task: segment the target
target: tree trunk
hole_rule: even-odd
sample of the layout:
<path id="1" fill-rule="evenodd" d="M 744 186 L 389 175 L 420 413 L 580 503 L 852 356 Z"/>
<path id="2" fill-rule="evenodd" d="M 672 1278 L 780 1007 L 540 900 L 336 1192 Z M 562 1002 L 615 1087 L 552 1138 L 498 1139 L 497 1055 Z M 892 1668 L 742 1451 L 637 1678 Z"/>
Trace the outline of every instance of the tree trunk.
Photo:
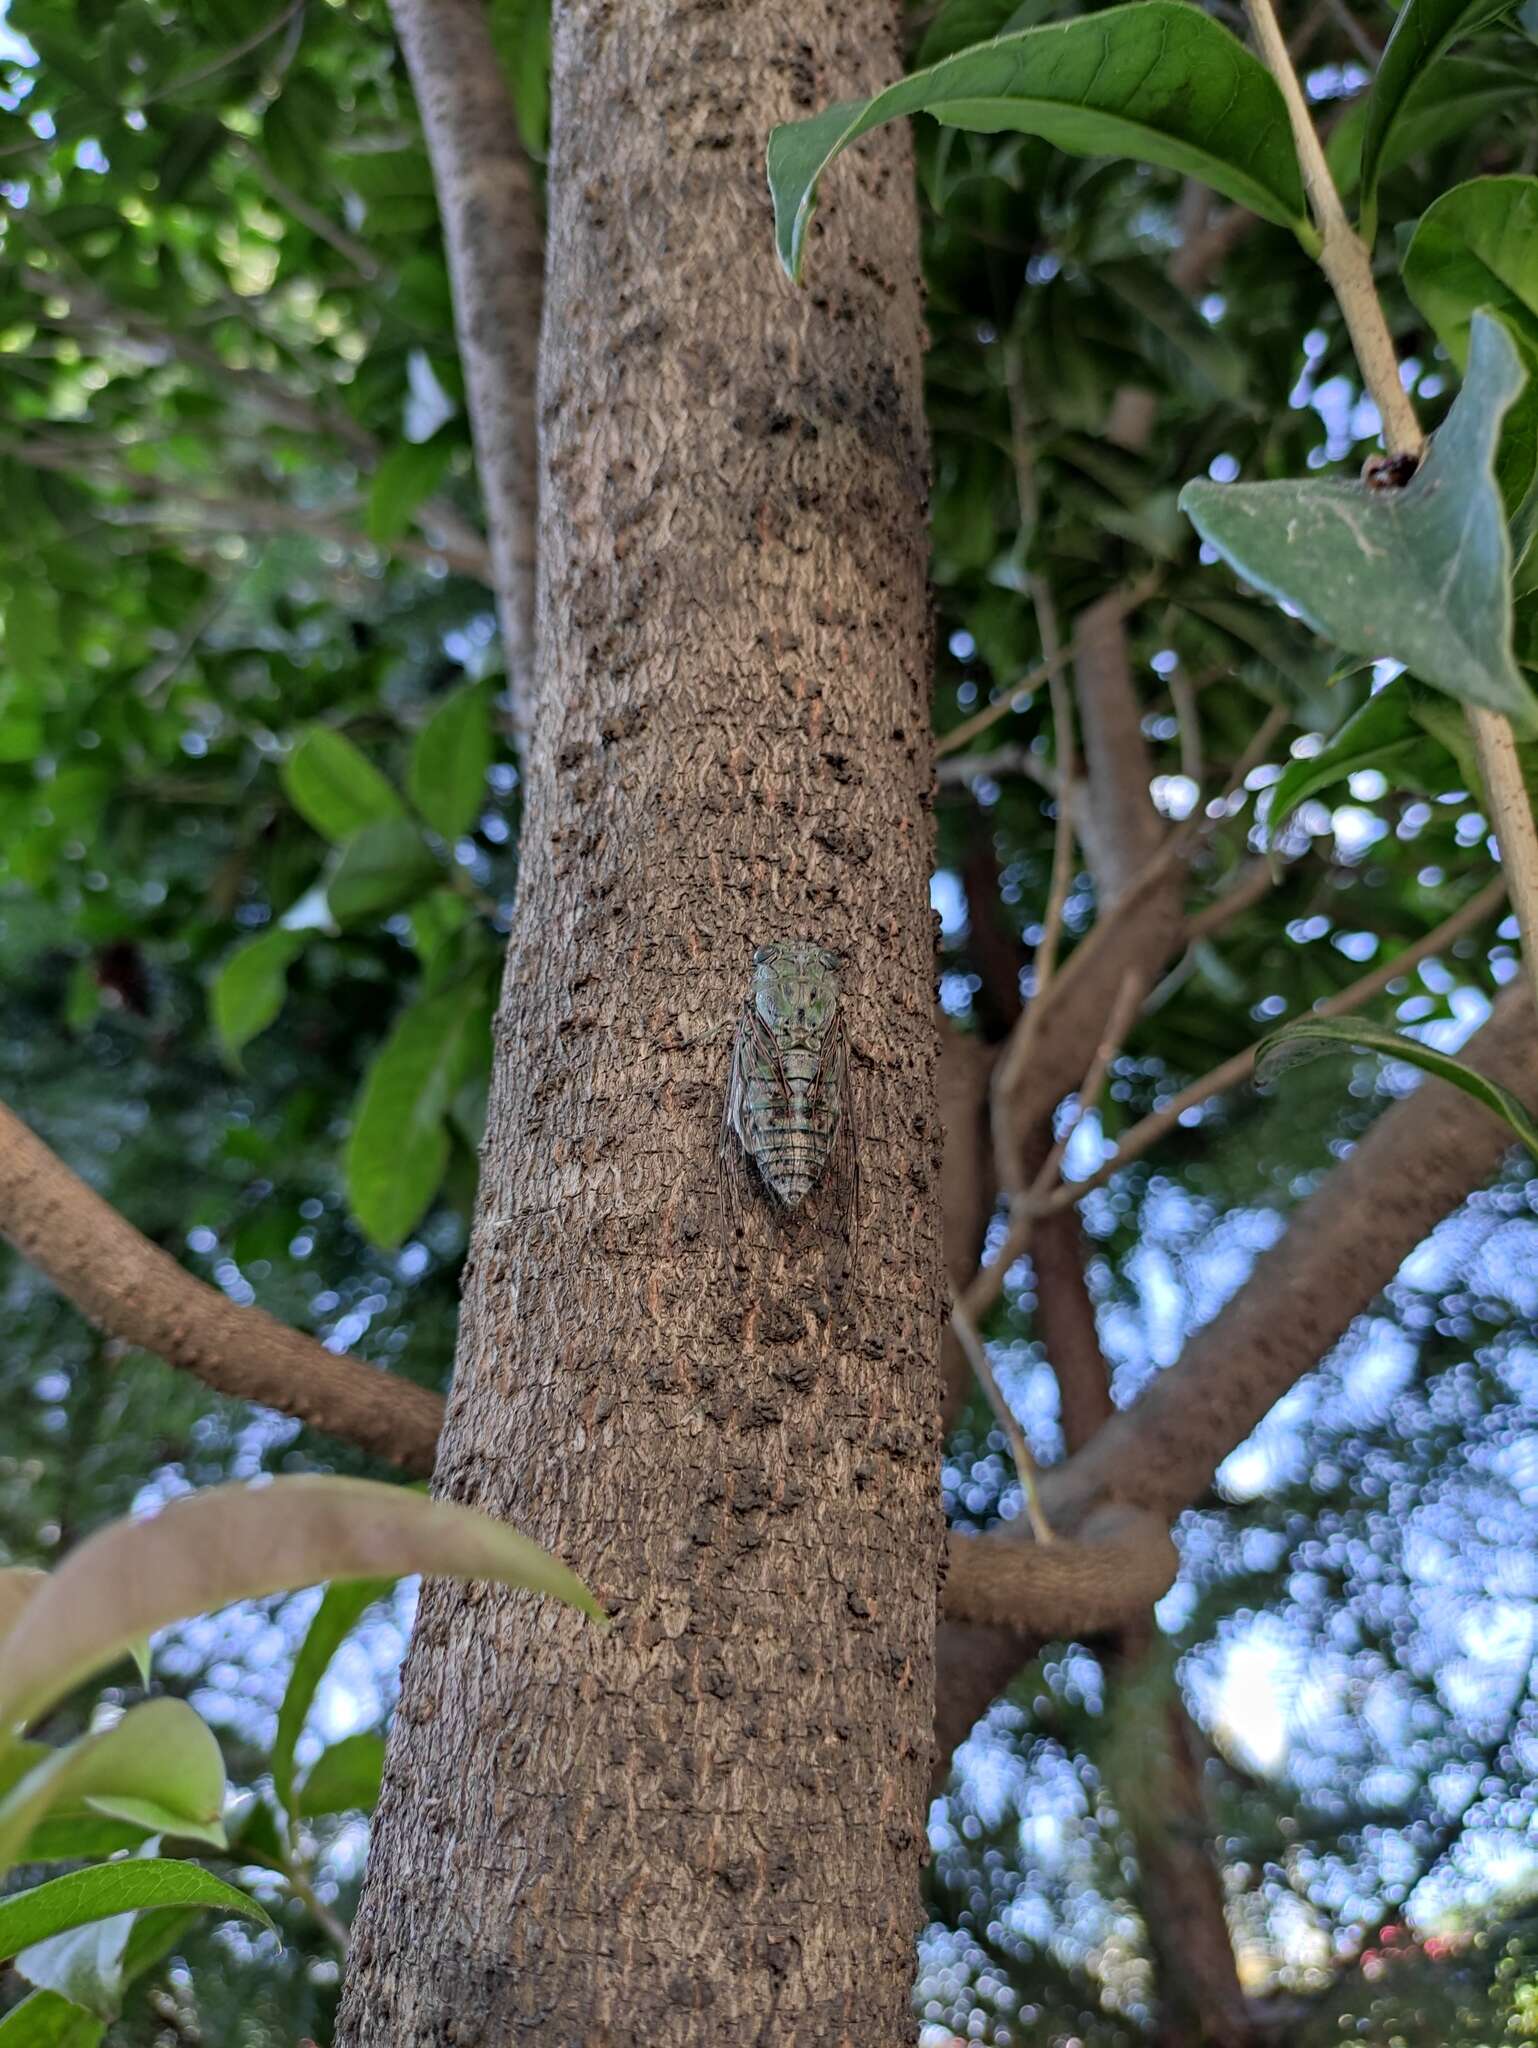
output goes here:
<path id="1" fill-rule="evenodd" d="M 901 67 L 889 0 L 765 0 L 735 8 L 673 0 L 575 0 L 556 9 L 547 305 L 541 357 L 540 682 L 528 766 L 519 901 L 498 1025 L 492 1109 L 437 1489 L 505 1516 L 583 1572 L 615 1618 L 606 1634 L 554 1603 L 486 1587 L 427 1586 L 403 1684 L 337 2041 L 345 2048 L 755 2044 L 889 2048 L 915 2031 L 908 2013 L 933 1709 L 932 1666 L 941 1522 L 936 1481 L 940 1288 L 929 877 L 929 655 L 916 223 L 906 139 L 894 130 L 838 167 L 800 293 L 774 270 L 762 154 L 770 123 L 879 86 Z M 779 1225 L 759 1198 L 726 1244 L 714 1156 L 731 1032 L 757 943 L 804 936 L 843 950 L 863 1180 L 852 1270 L 833 1193 Z"/>

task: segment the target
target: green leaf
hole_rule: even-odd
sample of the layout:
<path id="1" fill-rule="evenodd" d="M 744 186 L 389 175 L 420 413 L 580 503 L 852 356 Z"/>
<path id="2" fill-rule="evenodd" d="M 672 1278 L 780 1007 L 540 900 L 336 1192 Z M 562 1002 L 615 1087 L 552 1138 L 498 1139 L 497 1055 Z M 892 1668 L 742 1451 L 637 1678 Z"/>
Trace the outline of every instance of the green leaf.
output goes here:
<path id="1" fill-rule="evenodd" d="M 113 2020 L 120 2012 L 123 1990 L 123 1961 L 135 1916 L 130 1910 L 60 1932 L 20 1951 L 13 1964 L 19 1975 L 40 1990 L 56 1993 L 105 2022 Z"/>
<path id="2" fill-rule="evenodd" d="M 421 816 L 443 837 L 451 842 L 471 827 L 481 808 L 492 751 L 490 723 L 490 692 L 484 683 L 469 683 L 445 698 L 414 743 L 408 775 L 408 793 Z"/>
<path id="3" fill-rule="evenodd" d="M 344 844 L 326 886 L 327 905 L 341 926 L 388 914 L 414 901 L 441 880 L 442 870 L 415 824 L 402 817 L 391 817 L 363 827 Z"/>
<path id="4" fill-rule="evenodd" d="M 1026 4 L 1017 5 L 1014 0 L 945 0 L 932 19 L 917 54 L 920 65 L 929 66 L 959 51 L 1013 30 L 1030 26 L 1050 12 L 1051 0 L 1026 0 Z"/>
<path id="5" fill-rule="evenodd" d="M 390 1590 L 392 1579 L 339 1580 L 328 1587 L 299 1648 L 279 1712 L 270 1765 L 278 1800 L 287 1811 L 294 1813 L 294 1751 L 320 1681 L 343 1640 L 350 1633 L 368 1607 Z"/>
<path id="6" fill-rule="evenodd" d="M 1379 182 L 1403 164 L 1460 135 L 1476 131 L 1505 112 L 1532 102 L 1532 78 L 1518 66 L 1491 62 L 1483 57 L 1444 56 L 1416 79 L 1383 146 L 1378 165 Z M 1359 184 L 1362 143 L 1371 102 L 1370 94 L 1355 101 L 1332 131 L 1326 151 L 1333 177 L 1343 193 L 1350 193 Z"/>
<path id="7" fill-rule="evenodd" d="M 367 1731 L 342 1740 L 324 1750 L 304 1780 L 298 1796 L 298 1814 L 307 1819 L 350 1811 L 371 1812 L 377 1803 L 385 1756 L 384 1737 Z"/>
<path id="8" fill-rule="evenodd" d="M 946 125 L 987 132 L 1014 131 L 1036 134 L 1074 154 L 1133 157 L 1194 176 L 1268 220 L 1294 229 L 1309 247 L 1314 241 L 1281 93 L 1263 65 L 1220 25 L 1180 0 L 1137 0 L 1134 4 L 1006 35 L 917 72 L 869 99 L 833 105 L 812 118 L 774 128 L 767 149 L 779 258 L 790 276 L 798 281 L 819 179 L 831 160 L 860 136 L 894 118 L 924 111 Z"/>
<path id="9" fill-rule="evenodd" d="M 277 1479 L 264 1486 L 224 1485 L 179 1500 L 146 1519 L 113 1522 L 85 1541 L 55 1570 L 8 1637 L 0 1685 L 0 1722 L 21 1727 L 122 1653 L 130 1642 L 180 1619 L 334 1577 L 390 1577 L 419 1572 L 466 1578 L 485 1577 L 550 1593 L 597 1617 L 602 1612 L 580 1580 L 531 1542 L 485 1514 L 430 1499 L 408 1488 L 355 1479 L 304 1476 Z M 109 1742 L 141 1717 L 179 1707 L 178 1702 L 154 1701 L 131 1710 L 114 1731 L 85 1741 Z M 190 1710 L 180 1709 L 209 1742 L 213 1740 Z"/>
<path id="10" fill-rule="evenodd" d="M 223 1845 L 224 1766 L 216 1739 L 198 1715 L 181 1701 L 157 1699 L 133 1707 L 112 1727 L 85 1735 L 34 1764 L 0 1799 L 0 1869 L 21 1859 L 34 1829 L 56 1809 L 86 1810 L 157 1833 Z M 60 1648 L 93 1626 L 108 1639 L 100 1657 L 83 1660 L 78 1675 L 66 1676 L 56 1692 L 43 1691 L 42 1705 L 52 1704 L 82 1678 L 114 1661 L 144 1629 L 118 1630 L 114 1613 L 100 1611 L 92 1586 L 77 1584 L 73 1595 L 76 1611 L 60 1616 L 57 1588 L 75 1575 L 75 1558 L 93 1549 L 94 1538 L 62 1564 L 7 1638 L 0 1692 L 7 1712 L 33 1672 L 39 1685 Z M 14 1714 L 18 1724 L 26 1711 L 24 1704 Z"/>
<path id="11" fill-rule="evenodd" d="M 0 2021 L 0 2048 L 96 2048 L 105 2036 L 105 2026 L 82 2009 L 51 1992 L 34 1992 L 19 2002 Z"/>
<path id="12" fill-rule="evenodd" d="M 447 887 L 440 887 L 415 903 L 409 913 L 412 943 L 424 965 L 430 966 L 443 950 L 474 916 L 472 908 L 465 896 Z"/>
<path id="13" fill-rule="evenodd" d="M 527 154 L 538 161 L 545 157 L 548 141 L 550 43 L 550 0 L 490 0 L 490 24 L 493 41 L 509 86 L 520 140 Z"/>
<path id="14" fill-rule="evenodd" d="M 140 1825 L 106 1818 L 84 1811 L 70 1818 L 52 1814 L 30 1833 L 17 1861 L 24 1864 L 105 1859 L 124 1850 L 139 1847 L 152 1830 Z"/>
<path id="15" fill-rule="evenodd" d="M 106 2022 L 116 2016 L 125 1989 L 168 1955 L 208 1908 L 205 1901 L 193 1907 L 152 1908 L 123 1914 L 58 1936 L 19 1953 L 14 1966 L 23 1977 L 50 1988 L 33 1993 L 16 2011 L 29 2013 L 34 2030 L 54 2024 L 53 2006 L 65 2007 L 56 2017 L 64 2032 L 24 2030 L 13 2038 L 0 2023 L 0 2048 L 38 2048 L 39 2043 L 93 2044 L 102 2038 L 96 2015 Z M 73 2032 L 69 2014 L 91 2031 Z"/>
<path id="16" fill-rule="evenodd" d="M 1430 205 L 1417 224 L 1403 258 L 1404 286 L 1461 371 L 1468 365 L 1472 319 L 1482 307 L 1503 317 L 1533 348 L 1538 349 L 1538 179 L 1520 176 L 1484 177 L 1455 186 Z"/>
<path id="17" fill-rule="evenodd" d="M 250 1864 L 282 1872 L 287 1866 L 287 1852 L 279 1829 L 278 1820 L 270 1803 L 262 1796 L 254 1796 L 229 1828 L 228 1859 L 235 1864 Z"/>
<path id="18" fill-rule="evenodd" d="M 1516 0 L 1406 0 L 1381 58 L 1371 92 L 1362 138 L 1360 215 L 1363 238 L 1371 245 L 1376 229 L 1376 191 L 1387 144 L 1414 85 L 1456 39 L 1490 23 L 1509 10 Z"/>
<path id="19" fill-rule="evenodd" d="M 1321 790 L 1344 781 L 1353 773 L 1376 768 L 1395 788 L 1438 789 L 1446 782 L 1438 764 L 1445 764 L 1444 748 L 1429 738 L 1415 711 L 1412 684 L 1402 675 L 1367 699 L 1318 754 L 1293 760 L 1272 789 L 1265 828 L 1268 847 L 1275 848 L 1287 821 L 1301 803 Z"/>
<path id="20" fill-rule="evenodd" d="M 283 765 L 282 780 L 290 801 L 311 826 L 334 844 L 346 841 L 368 824 L 403 815 L 404 807 L 394 788 L 350 740 L 330 727 L 308 727 Z"/>
<path id="21" fill-rule="evenodd" d="M 1320 1052 L 1354 1050 L 1399 1059 L 1461 1089 L 1503 1120 L 1524 1146 L 1538 1159 L 1538 1127 L 1524 1105 L 1511 1091 L 1450 1056 L 1382 1026 L 1359 1019 L 1304 1019 L 1293 1022 L 1262 1041 L 1257 1053 L 1256 1080 L 1263 1084 L 1299 1059 Z"/>
<path id="22" fill-rule="evenodd" d="M 457 444 L 442 428 L 426 442 L 400 444 L 380 461 L 371 482 L 364 518 L 365 532 L 375 541 L 385 545 L 405 534 L 421 504 L 434 493 L 447 471 Z"/>
<path id="23" fill-rule="evenodd" d="M 288 968 L 304 947 L 304 934 L 278 927 L 267 930 L 238 947 L 225 961 L 214 980 L 210 993 L 210 1018 L 227 1057 L 233 1062 L 245 1045 L 276 1020 L 286 999 Z"/>
<path id="24" fill-rule="evenodd" d="M 1204 319 L 1187 294 L 1171 282 L 1160 266 L 1138 260 L 1107 260 L 1095 265 L 1095 281 L 1120 299 L 1145 323 L 1151 345 L 1147 353 L 1175 358 L 1196 373 L 1196 379 L 1210 391 L 1236 402 L 1244 398 L 1248 376 L 1248 363 L 1225 335 Z"/>
<path id="25" fill-rule="evenodd" d="M 1529 732 L 1538 724 L 1538 704 L 1521 676 L 1513 655 L 1510 544 L 1493 466 L 1502 421 L 1524 385 L 1524 372 L 1515 347 L 1498 320 L 1476 315 L 1468 377 L 1417 474 L 1404 489 L 1376 492 L 1354 481 L 1316 480 L 1220 485 L 1203 480 L 1186 484 L 1180 503 L 1200 533 L 1249 583 L 1290 604 L 1342 653 L 1401 661 L 1423 680 L 1463 700 L 1505 713 Z"/>
<path id="26" fill-rule="evenodd" d="M 445 1117 L 457 1089 L 473 1070 L 489 1058 L 490 997 L 481 982 L 469 987 L 462 983 L 414 1003 L 404 1011 L 367 1072 L 344 1159 L 349 1202 L 361 1226 L 378 1244 L 397 1246 L 422 1217 L 438 1189 L 448 1160 L 450 1140 Z"/>
<path id="27" fill-rule="evenodd" d="M 26 680 L 44 681 L 51 672 L 59 656 L 59 632 L 56 594 L 45 583 L 28 579 L 13 586 L 4 606 L 4 649 L 7 665 Z"/>
<path id="28" fill-rule="evenodd" d="M 255 1900 L 196 1864 L 131 1858 L 120 1864 L 96 1864 L 95 1870 L 76 1870 L 0 1900 L 0 1956 L 15 1956 L 17 1970 L 41 1991 L 53 1991 L 101 2019 L 115 2019 L 123 2000 L 123 1957 L 136 1911 L 158 1907 L 217 1907 L 269 1926 L 273 1924 Z"/>
<path id="29" fill-rule="evenodd" d="M 10 1958 L 36 1943 L 84 1924 L 146 1908 L 182 1906 L 215 1906 L 272 1925 L 264 1909 L 244 1893 L 193 1863 L 168 1859 L 128 1859 L 73 1872 L 0 1900 L 0 1958 Z"/>

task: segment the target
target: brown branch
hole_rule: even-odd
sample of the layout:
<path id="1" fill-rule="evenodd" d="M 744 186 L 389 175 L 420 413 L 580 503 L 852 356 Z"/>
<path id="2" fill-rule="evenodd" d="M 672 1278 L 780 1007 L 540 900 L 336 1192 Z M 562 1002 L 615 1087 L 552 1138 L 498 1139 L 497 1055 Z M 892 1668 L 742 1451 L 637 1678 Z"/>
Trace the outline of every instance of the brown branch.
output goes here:
<path id="1" fill-rule="evenodd" d="M 1446 1083 L 1428 1081 L 1385 1113 L 1295 1214 L 1284 1236 L 1258 1259 L 1249 1279 L 1223 1310 L 1191 1338 L 1177 1363 L 1159 1375 L 1132 1408 L 1118 1412 L 1080 1454 L 1044 1475 L 1044 1500 L 1055 1529 L 1074 1528 L 1078 1515 L 1109 1498 L 1172 1516 L 1204 1495 L 1218 1466 L 1294 1383 L 1323 1359 L 1436 1225 L 1496 1170 L 1511 1142 L 1509 1131 L 1475 1100 Z M 1490 1017 L 1459 1057 L 1531 1101 L 1538 1092 L 1538 1035 L 1526 990 L 1514 986 L 1500 996 Z"/>
<path id="2" fill-rule="evenodd" d="M 1178 1555 L 1166 1524 L 1153 1514 L 1111 1508 L 1085 1521 L 1073 1541 L 1031 1541 L 1018 1521 L 974 1537 L 951 1535 L 942 1610 L 946 1620 L 1010 1627 L 1035 1640 L 1100 1634 L 1141 1614 L 1170 1588 L 1178 1569 Z"/>
<path id="3" fill-rule="evenodd" d="M 522 740 L 530 730 L 534 694 L 537 444 L 535 381 L 542 299 L 543 243 L 530 167 L 518 141 L 512 106 L 482 0 L 392 0 L 392 11 L 417 98 L 434 173 L 453 289 L 456 335 L 466 378 L 471 423 L 490 536 L 493 584 L 497 597 L 515 732 Z"/>
<path id="4" fill-rule="evenodd" d="M 83 1182 L 13 1112 L 0 1104 L 0 1232 L 98 1327 L 125 1342 L 154 1353 L 223 1394 L 280 1410 L 418 1475 L 430 1473 L 443 1410 L 439 1395 L 367 1363 L 336 1354 L 255 1307 L 240 1307 L 188 1273 Z"/>
<path id="5" fill-rule="evenodd" d="M 938 1108 L 944 1132 L 940 1185 L 945 1267 L 950 1284 L 955 1291 L 963 1289 L 978 1265 L 997 1196 L 987 1126 L 988 1092 L 995 1054 L 983 1041 L 942 1019 L 940 1056 L 937 1069 Z M 947 1318 L 942 1337 L 943 1428 L 947 1433 L 958 1420 L 972 1388 L 971 1367 Z"/>
<path id="6" fill-rule="evenodd" d="M 1155 1514 L 1126 1515 L 1112 1507 L 1085 1519 L 1071 1541 L 1059 1537 L 1046 1547 L 1026 1540 L 1018 1523 L 972 1538 L 952 1534 L 936 1644 L 937 1678 L 934 1788 L 943 1782 L 954 1749 L 1044 1642 L 1061 1636 L 1082 1640 L 1114 1629 L 1147 1610 L 1173 1583 L 1179 1559 L 1166 1522 Z"/>
<path id="7" fill-rule="evenodd" d="M 1080 652 L 1074 668 L 1089 793 L 1085 848 L 1103 907 L 1112 905 L 1142 868 L 1155 857 L 1166 832 L 1150 797 L 1152 766 L 1141 728 L 1141 708 L 1132 675 L 1125 612 L 1103 598 L 1079 616 L 1074 636 Z"/>
<path id="8" fill-rule="evenodd" d="M 1036 1319 L 1048 1360 L 1059 1389 L 1060 1415 L 1066 1450 L 1069 1456 L 1083 1447 L 1112 1413 L 1109 1368 L 1099 1341 L 1094 1307 L 1086 1281 L 1083 1232 L 1078 1214 L 1066 1211 L 1039 1218 L 1030 1244 L 1037 1294 Z"/>

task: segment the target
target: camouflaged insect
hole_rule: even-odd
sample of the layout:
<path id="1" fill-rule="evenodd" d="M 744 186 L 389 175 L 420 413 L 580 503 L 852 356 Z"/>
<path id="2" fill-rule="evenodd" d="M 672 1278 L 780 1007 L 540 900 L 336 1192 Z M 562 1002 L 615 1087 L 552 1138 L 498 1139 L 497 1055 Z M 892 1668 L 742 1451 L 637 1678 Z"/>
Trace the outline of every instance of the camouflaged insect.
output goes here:
<path id="1" fill-rule="evenodd" d="M 761 1184 L 784 1212 L 796 1209 L 825 1176 L 835 1185 L 851 1216 L 856 1193 L 855 1129 L 850 1095 L 848 1042 L 839 992 L 840 956 L 808 941 L 783 941 L 755 951 L 753 982 L 737 1026 L 722 1124 L 722 1167 L 730 1166 L 733 1139 L 756 1170 Z"/>

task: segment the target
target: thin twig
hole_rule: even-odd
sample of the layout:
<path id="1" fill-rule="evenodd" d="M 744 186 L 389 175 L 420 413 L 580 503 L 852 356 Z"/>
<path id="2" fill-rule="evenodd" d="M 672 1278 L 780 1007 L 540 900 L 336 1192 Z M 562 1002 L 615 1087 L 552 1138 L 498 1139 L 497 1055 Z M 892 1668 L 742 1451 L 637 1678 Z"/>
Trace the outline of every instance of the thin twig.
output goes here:
<path id="1" fill-rule="evenodd" d="M 1140 987 L 1138 974 L 1129 968 L 1122 980 L 1081 1086 L 1076 1109 L 1062 1136 L 1055 1142 L 1027 1190 L 1014 1194 L 1010 1201 L 1008 1230 L 998 1256 L 977 1272 L 962 1297 L 962 1306 L 978 1322 L 999 1297 L 1007 1271 L 1028 1251 L 1036 1219 L 1048 1208 L 1047 1190 L 1057 1178 L 1064 1150 L 1078 1123 L 1097 1102 L 1107 1074 L 1135 1014 Z"/>
<path id="2" fill-rule="evenodd" d="M 957 752 L 974 737 L 1014 711 L 1022 709 L 1033 693 L 1054 674 L 1061 673 L 1083 654 L 1082 648 L 1075 639 L 1053 659 L 1042 661 L 1011 684 L 1000 697 L 941 738 L 936 747 L 937 759 Z M 1121 618 L 1138 609 L 1161 586 L 1162 571 L 1152 571 L 1132 583 L 1110 601 L 1110 614 Z"/>
<path id="3" fill-rule="evenodd" d="M 1006 745 L 986 754 L 953 756 L 937 765 L 936 778 L 940 787 L 963 787 L 978 780 L 1017 774 L 1024 775 L 1056 797 L 1058 786 L 1057 777 L 1050 767 L 1022 745 Z"/>
<path id="4" fill-rule="evenodd" d="M 1229 815 L 1228 806 L 1244 787 L 1250 774 L 1265 761 L 1273 741 L 1291 720 L 1292 713 L 1275 705 L 1266 715 L 1239 760 L 1234 764 L 1218 797 L 1196 807 L 1172 836 L 1172 850 L 1182 855 L 1189 854 L 1198 840 L 1208 837 Z"/>
<path id="5" fill-rule="evenodd" d="M 1038 1468 L 1023 1431 L 1002 1392 L 975 1324 L 962 1302 L 952 1296 L 951 1323 L 1008 1444 L 1023 1493 L 1027 1516 L 1036 1540 L 1046 1545 L 1056 1539 L 1040 1503 Z"/>
<path id="6" fill-rule="evenodd" d="M 284 181 L 271 164 L 246 138 L 232 135 L 231 143 L 255 172 L 274 200 L 297 221 L 351 264 L 365 281 L 374 282 L 384 277 L 384 267 L 379 257 L 363 243 L 335 222 L 321 209 L 313 205 Z"/>
<path id="7" fill-rule="evenodd" d="M 1470 705 L 1466 709 L 1503 864 L 1520 926 L 1524 959 L 1529 979 L 1538 998 L 1538 835 L 1512 725 L 1503 715 Z"/>
<path id="8" fill-rule="evenodd" d="M 1230 886 L 1187 920 L 1184 936 L 1188 946 L 1214 936 L 1246 911 L 1264 899 L 1277 884 L 1278 876 L 1272 861 L 1264 857 L 1259 857 L 1243 866 Z"/>
<path id="9" fill-rule="evenodd" d="M 136 102 L 141 108 L 175 97 L 236 64 L 286 27 L 293 18 L 302 12 L 306 0 L 290 0 L 290 4 L 239 43 L 199 66 L 173 79 L 167 84 Z"/>
<path id="10" fill-rule="evenodd" d="M 1201 725 L 1196 691 L 1183 664 L 1178 663 L 1168 677 L 1169 692 L 1178 725 L 1181 772 L 1199 791 L 1205 774 Z"/>
<path id="11" fill-rule="evenodd" d="M 1170 1101 L 1141 1121 L 1122 1139 L 1115 1153 L 1088 1178 L 1059 1186 L 1037 1209 L 1036 1214 L 1057 1213 L 1103 1185 L 1166 1135 L 1186 1112 L 1246 1081 L 1254 1072 L 1260 1039 L 1173 1096 Z M 1303 1015 L 1324 1018 L 1347 1015 L 1425 959 L 1439 953 L 1492 916 L 1507 894 L 1507 878 L 1502 872 L 1434 929 Z"/>

